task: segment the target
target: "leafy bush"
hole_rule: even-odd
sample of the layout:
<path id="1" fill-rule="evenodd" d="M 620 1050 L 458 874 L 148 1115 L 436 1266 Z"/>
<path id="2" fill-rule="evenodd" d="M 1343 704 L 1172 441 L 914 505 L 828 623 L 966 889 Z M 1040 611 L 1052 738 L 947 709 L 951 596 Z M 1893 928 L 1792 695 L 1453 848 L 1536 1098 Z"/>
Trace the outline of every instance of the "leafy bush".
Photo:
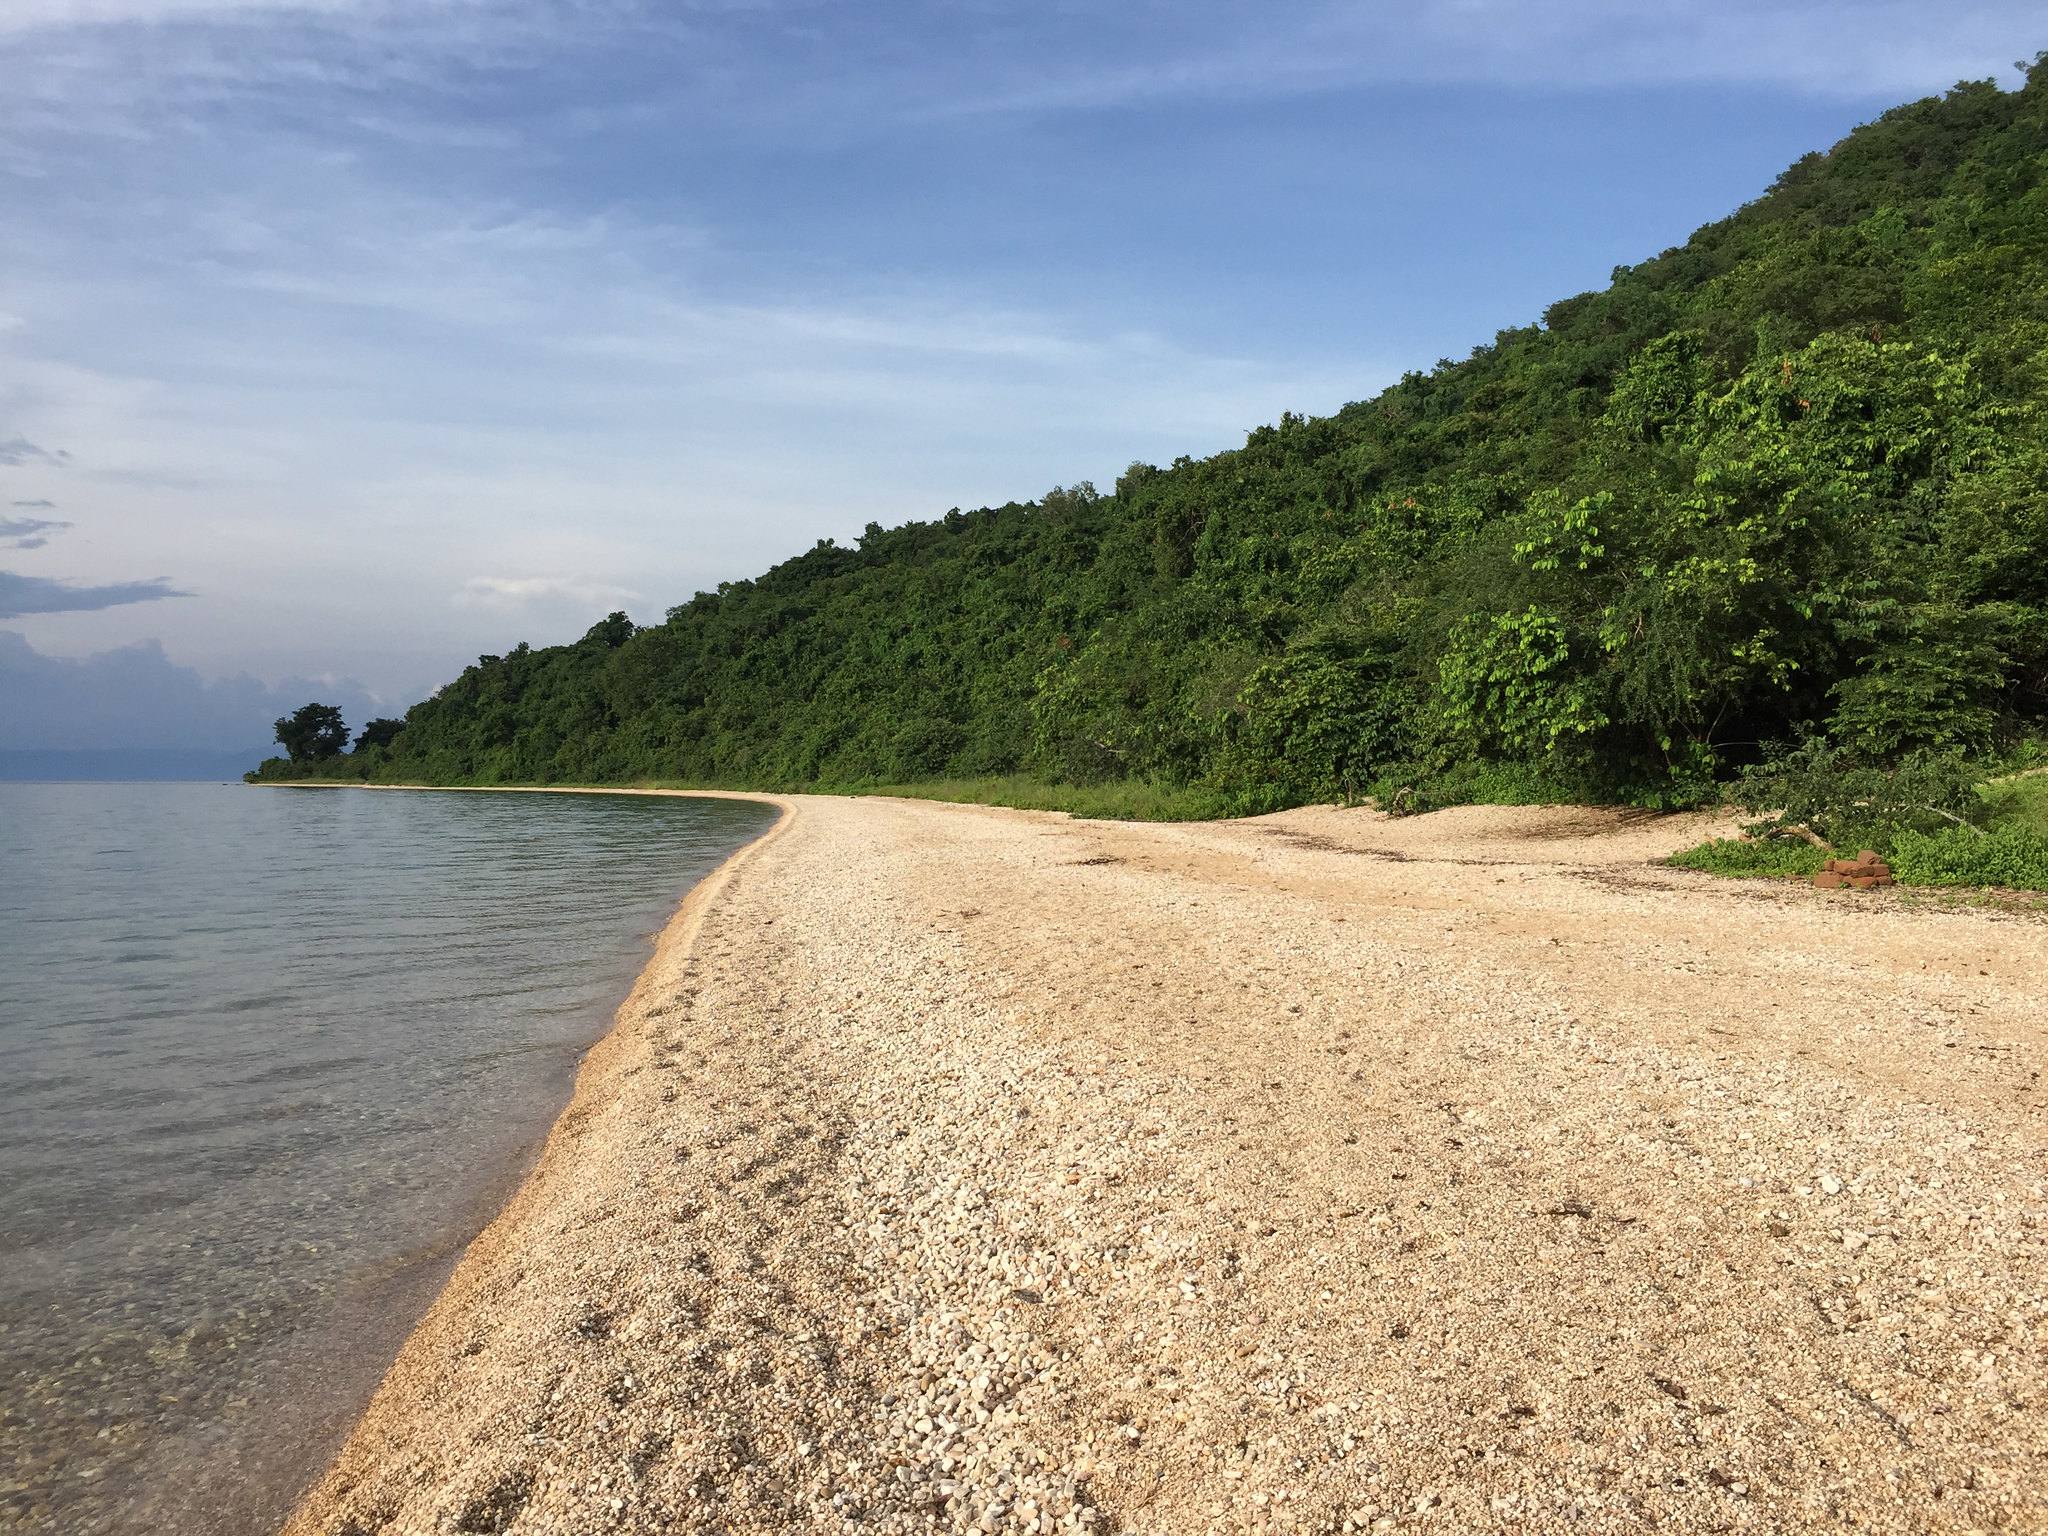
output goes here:
<path id="1" fill-rule="evenodd" d="M 1297 652 L 1254 669 L 1238 693 L 1236 729 L 1222 758 L 1219 776 L 1243 812 L 1258 813 L 1312 801 L 1350 801 L 1364 792 L 1381 766 L 1401 752 L 1404 698 L 1389 682 L 1385 668 L 1364 659 Z"/>
<path id="2" fill-rule="evenodd" d="M 1981 752 L 1993 738 L 1998 698 L 2009 663 L 1998 626 L 2005 615 L 1993 604 L 1960 613 L 1951 606 L 1929 604 L 1908 614 L 1897 639 L 1872 651 L 1857 672 L 1837 682 L 1831 692 L 1839 705 L 1828 728 L 1832 736 L 1873 754 L 1892 755 L 1916 749 Z"/>
<path id="3" fill-rule="evenodd" d="M 1373 797 L 1381 810 L 1400 815 L 1464 805 L 1531 806 L 1579 803 L 1589 798 L 1584 784 L 1561 776 L 1545 766 L 1522 761 L 1459 761 L 1433 769 L 1409 764 L 1385 774 L 1372 788 Z"/>
<path id="4" fill-rule="evenodd" d="M 1895 876 L 1905 884 L 1929 886 L 1988 886 L 2048 891 L 2048 837 L 2026 826 L 2012 825 L 1983 834 L 1968 828 L 1951 826 L 1935 832 L 1902 831 L 1892 844 L 1890 857 Z"/>
<path id="5" fill-rule="evenodd" d="M 1893 763 L 1873 762 L 1817 738 L 1771 756 L 1743 773 L 1740 796 L 1752 809 L 1769 808 L 1749 830 L 1766 833 L 1781 828 L 1803 826 L 1838 848 L 1890 848 L 1906 832 L 1929 832 L 1943 827 L 1970 828 L 1983 812 L 1975 769 L 1958 753 L 1913 752 Z"/>
<path id="6" fill-rule="evenodd" d="M 1672 866 L 1716 875 L 1782 878 L 1807 878 L 1819 871 L 1828 856 L 1824 850 L 1803 841 L 1746 838 L 1742 839 L 1714 839 L 1672 856 L 1664 862 Z"/>

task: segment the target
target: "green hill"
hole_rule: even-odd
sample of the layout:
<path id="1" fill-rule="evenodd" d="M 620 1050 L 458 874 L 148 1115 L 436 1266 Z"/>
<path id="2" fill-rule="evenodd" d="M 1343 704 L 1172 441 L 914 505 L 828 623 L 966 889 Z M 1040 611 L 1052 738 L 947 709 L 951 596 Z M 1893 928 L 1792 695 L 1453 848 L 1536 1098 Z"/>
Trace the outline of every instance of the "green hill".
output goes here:
<path id="1" fill-rule="evenodd" d="M 2039 730 L 2048 702 L 2048 67 L 2038 62 L 2019 91 L 1979 82 L 1898 109 L 1791 167 L 1754 203 L 1525 326 L 1326 418 L 1287 417 L 1213 458 L 1131 467 L 1109 495 L 1084 485 L 1039 500 L 867 531 L 851 549 L 826 542 L 754 579 L 699 594 L 646 629 L 613 614 L 575 644 L 486 657 L 409 713 L 391 741 L 313 765 L 265 764 L 264 778 L 303 774 L 445 784 L 673 781 L 770 787 L 850 786 L 1006 775 L 1071 785 L 1147 782 L 1209 807 L 1248 810 L 1372 790 L 1441 799 L 1535 783 L 1564 794 L 1662 805 L 1698 799 L 1767 746 L 1819 731 L 1842 750 L 1880 763 L 1921 748 L 1980 753 Z"/>

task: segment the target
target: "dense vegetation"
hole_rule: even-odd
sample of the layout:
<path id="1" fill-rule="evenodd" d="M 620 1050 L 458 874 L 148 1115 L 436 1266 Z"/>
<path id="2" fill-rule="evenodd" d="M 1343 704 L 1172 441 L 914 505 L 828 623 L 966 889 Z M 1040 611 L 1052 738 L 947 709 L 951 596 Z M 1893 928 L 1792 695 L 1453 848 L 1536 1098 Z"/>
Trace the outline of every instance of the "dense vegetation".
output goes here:
<path id="1" fill-rule="evenodd" d="M 1978 82 L 1901 108 L 1793 166 L 1756 202 L 1523 327 L 1324 419 L 1289 415 L 1214 458 L 1132 466 L 1108 495 L 1089 486 L 820 545 L 759 577 L 700 594 L 645 629 L 614 613 L 575 644 L 488 656 L 351 753 L 259 771 L 433 783 L 672 782 L 782 787 L 973 782 L 1138 788 L 1167 811 L 1252 810 L 1374 792 L 1395 806 L 1540 795 L 1688 804 L 1775 752 L 1819 754 L 1848 773 L 1979 757 L 2039 731 L 2048 702 L 2048 63 L 2015 92 Z"/>

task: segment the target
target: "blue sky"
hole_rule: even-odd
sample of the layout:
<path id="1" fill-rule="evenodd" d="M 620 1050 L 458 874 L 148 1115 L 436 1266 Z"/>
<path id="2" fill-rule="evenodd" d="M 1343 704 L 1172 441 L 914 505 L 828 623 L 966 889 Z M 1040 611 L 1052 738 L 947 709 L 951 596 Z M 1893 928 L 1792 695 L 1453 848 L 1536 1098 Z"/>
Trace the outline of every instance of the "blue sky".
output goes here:
<path id="1" fill-rule="evenodd" d="M 1898 101 L 2011 68 L 2048 42 L 2036 4 L 1428 0 L 1410 3 L 851 4 L 740 0 L 6 0 L 0 22 L 0 626 L 25 638 L 7 657 L 78 658 L 140 644 L 148 666 L 102 666 L 64 676 L 223 679 L 356 688 L 401 707 L 482 651 L 572 637 L 612 606 L 649 621 L 689 594 L 875 520 L 890 524 L 1226 446 L 1287 408 L 1323 413 L 1535 315 L 1761 191 L 1782 166 Z M 41 745 L 13 674 L 0 664 L 0 745 Z"/>

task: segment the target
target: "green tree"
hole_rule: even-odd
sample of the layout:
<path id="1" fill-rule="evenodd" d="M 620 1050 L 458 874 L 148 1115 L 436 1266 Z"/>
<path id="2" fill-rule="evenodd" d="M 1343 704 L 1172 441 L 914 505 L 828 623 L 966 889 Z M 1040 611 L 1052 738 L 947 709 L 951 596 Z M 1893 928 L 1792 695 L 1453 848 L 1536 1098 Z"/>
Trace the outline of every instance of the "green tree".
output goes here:
<path id="1" fill-rule="evenodd" d="M 347 744 L 348 734 L 339 706 L 309 703 L 302 706 L 291 715 L 274 721 L 275 741 L 284 747 L 289 760 L 296 764 L 316 763 L 338 756 Z"/>
<path id="2" fill-rule="evenodd" d="M 1608 283 L 1323 419 L 1288 414 L 1212 456 L 1131 466 L 1108 495 L 1086 485 L 823 542 L 755 577 L 699 593 L 644 629 L 616 612 L 573 643 L 488 655 L 406 713 L 403 730 L 344 771 L 304 757 L 265 772 L 447 783 L 681 780 L 778 788 L 1027 772 L 1071 782 L 1144 781 L 1247 807 L 1410 787 L 1414 804 L 1521 788 L 1680 804 L 1807 740 L 1887 784 L 1908 761 L 1964 759 L 2048 730 L 2048 68 L 2037 62 L 2018 91 L 1981 81 L 1897 109 L 1789 168 L 1762 196 Z"/>
<path id="3" fill-rule="evenodd" d="M 389 748 L 405 726 L 402 720 L 387 718 L 377 718 L 368 721 L 356 738 L 352 750 L 358 753 L 371 749 Z"/>

